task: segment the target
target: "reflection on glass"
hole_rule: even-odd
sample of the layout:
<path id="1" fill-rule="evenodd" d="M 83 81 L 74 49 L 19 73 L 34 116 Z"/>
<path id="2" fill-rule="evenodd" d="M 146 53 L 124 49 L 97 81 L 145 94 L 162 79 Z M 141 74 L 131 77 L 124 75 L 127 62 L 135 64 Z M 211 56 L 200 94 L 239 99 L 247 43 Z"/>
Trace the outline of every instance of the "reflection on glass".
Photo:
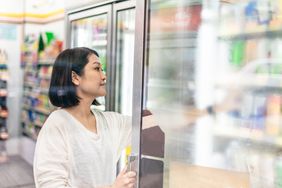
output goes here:
<path id="1" fill-rule="evenodd" d="M 95 16 L 83 19 L 76 20 L 71 22 L 71 27 L 72 33 L 71 40 L 71 46 L 74 47 L 87 47 L 96 50 L 99 54 L 101 63 L 104 70 L 106 72 L 107 42 L 107 14 L 103 14 L 101 15 Z M 97 99 L 101 105 L 102 106 L 98 106 L 99 109 L 105 110 L 105 97 L 99 97 Z"/>
<path id="2" fill-rule="evenodd" d="M 133 74 L 134 52 L 134 43 L 135 21 L 135 9 L 130 9 L 126 10 L 120 11 L 117 14 L 117 28 L 116 54 L 116 93 L 116 110 L 126 115 L 132 115 L 132 98 L 133 78 Z"/>
<path id="3" fill-rule="evenodd" d="M 164 187 L 181 187 L 181 181 L 178 186 L 173 184 L 177 181 L 177 176 L 170 174 L 179 168 L 176 164 L 184 165 L 193 163 L 195 150 L 195 129 L 188 121 L 186 110 L 194 107 L 195 103 L 195 64 L 197 41 L 197 35 L 199 27 L 201 23 L 201 16 L 202 5 L 199 3 L 192 3 L 188 1 L 151 1 L 149 11 L 150 17 L 148 38 L 149 38 L 147 58 L 146 68 L 145 66 L 147 78 L 145 78 L 147 82 L 145 89 L 145 104 L 144 108 L 151 112 L 155 121 L 148 120 L 142 121 L 153 125 L 148 126 L 155 126 L 159 125 L 161 130 L 165 133 L 164 174 L 163 181 Z M 146 146 L 141 146 L 142 154 L 146 150 Z M 182 171 L 177 172 L 182 174 Z"/>
<path id="4" fill-rule="evenodd" d="M 228 3 L 221 1 L 193 1 L 153 0 L 149 2 L 148 44 L 145 49 L 146 55 L 145 69 L 146 73 L 145 84 L 144 109 L 149 110 L 155 121 L 143 121 L 143 129 L 150 123 L 154 126 L 159 126 L 165 135 L 165 148 L 164 158 L 157 158 L 164 161 L 163 187 L 217 187 L 263 187 L 276 188 L 282 185 L 281 177 L 282 171 L 282 129 L 281 112 L 282 99 L 281 95 L 282 71 L 282 37 L 281 33 L 282 19 L 282 12 L 281 1 L 276 0 L 272 1 L 233 1 Z M 145 150 L 146 146 L 142 145 L 140 150 Z"/>
<path id="5" fill-rule="evenodd" d="M 135 9 L 127 9 L 125 10 L 121 10 L 117 12 L 117 21 L 116 28 L 117 34 L 116 41 L 115 57 L 116 67 L 115 78 L 116 76 L 115 83 L 116 90 L 115 99 L 115 110 L 125 115 L 132 116 L 132 99 L 133 77 L 134 51 L 134 44 L 135 22 Z M 122 152 L 121 157 L 118 164 L 117 170 L 120 171 L 126 166 L 127 156 L 130 150 L 128 146 L 128 148 Z"/>

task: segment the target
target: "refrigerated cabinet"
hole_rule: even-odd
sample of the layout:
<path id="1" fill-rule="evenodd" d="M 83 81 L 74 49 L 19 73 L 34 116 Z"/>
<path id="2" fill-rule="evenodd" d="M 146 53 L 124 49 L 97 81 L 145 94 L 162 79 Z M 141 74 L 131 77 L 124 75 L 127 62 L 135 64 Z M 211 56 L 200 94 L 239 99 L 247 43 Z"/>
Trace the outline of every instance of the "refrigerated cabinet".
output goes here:
<path id="1" fill-rule="evenodd" d="M 67 47 L 87 47 L 95 50 L 98 52 L 101 63 L 107 77 L 107 96 L 99 98 L 98 100 L 102 105 L 95 107 L 104 110 L 114 110 L 126 115 L 131 115 L 132 110 L 132 88 L 134 44 L 135 26 L 135 1 L 124 0 L 126 1 L 106 1 L 87 6 L 77 9 L 72 9 L 67 12 Z"/>
<path id="2" fill-rule="evenodd" d="M 70 11 L 67 15 L 69 36 L 68 47 L 85 46 L 96 49 L 99 53 L 108 78 L 108 94 L 102 109 L 114 110 L 133 117 L 133 129 L 132 152 L 129 159 L 131 163 L 130 167 L 138 172 L 137 187 L 175 187 L 208 187 L 212 188 L 263 187 L 281 187 L 282 158 L 281 151 L 282 144 L 281 107 L 282 42 L 281 28 L 282 0 L 255 1 L 171 0 L 138 0 L 135 7 L 135 1 L 110 1 Z"/>
<path id="3" fill-rule="evenodd" d="M 210 0 L 204 1 L 188 0 L 141 0 L 136 3 L 136 28 L 133 103 L 133 136 L 132 155 L 136 157 L 135 169 L 138 173 L 138 187 L 169 187 L 173 188 L 194 187 L 234 188 L 243 187 L 267 187 L 272 188 L 281 187 L 281 173 L 282 161 L 281 150 L 282 126 L 281 122 L 282 44 L 281 26 L 282 4 L 281 0 L 269 1 L 216 1 Z"/>

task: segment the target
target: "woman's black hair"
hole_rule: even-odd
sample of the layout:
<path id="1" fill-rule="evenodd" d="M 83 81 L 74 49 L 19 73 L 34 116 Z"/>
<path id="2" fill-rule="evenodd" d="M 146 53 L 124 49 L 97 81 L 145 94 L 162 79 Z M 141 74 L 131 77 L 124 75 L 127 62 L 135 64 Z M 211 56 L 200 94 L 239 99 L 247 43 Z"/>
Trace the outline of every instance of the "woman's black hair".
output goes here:
<path id="1" fill-rule="evenodd" d="M 54 106 L 65 108 L 75 106 L 79 104 L 79 98 L 76 94 L 76 87 L 72 81 L 72 70 L 78 75 L 83 75 L 85 66 L 88 62 L 88 59 L 91 54 L 93 54 L 99 57 L 98 53 L 95 50 L 84 47 L 76 47 L 78 48 L 67 49 L 61 52 L 57 57 L 54 64 L 52 72 L 50 86 L 48 95 L 51 102 Z M 96 99 L 93 102 L 94 105 L 100 105 Z"/>

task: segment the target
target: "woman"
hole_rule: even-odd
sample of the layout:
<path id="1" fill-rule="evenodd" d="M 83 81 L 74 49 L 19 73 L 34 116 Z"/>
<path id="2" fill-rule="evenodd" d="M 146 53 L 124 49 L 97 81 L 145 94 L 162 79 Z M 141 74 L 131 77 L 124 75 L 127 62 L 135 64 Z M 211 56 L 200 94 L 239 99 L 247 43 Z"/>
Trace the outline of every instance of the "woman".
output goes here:
<path id="1" fill-rule="evenodd" d="M 39 134 L 36 146 L 34 164 L 34 172 L 36 187 L 39 188 L 97 188 L 132 188 L 136 180 L 136 173 L 131 171 L 122 170 L 116 178 L 116 165 L 122 150 L 130 143 L 131 131 L 130 121 L 120 114 L 113 112 L 101 112 L 97 110 L 90 110 L 90 105 L 99 103 L 95 99 L 106 94 L 105 83 L 106 85 L 106 78 L 101 67 L 97 51 L 82 47 L 65 50 L 59 54 L 54 64 L 49 91 L 49 97 L 52 104 L 61 108 L 51 113 L 45 122 Z"/>

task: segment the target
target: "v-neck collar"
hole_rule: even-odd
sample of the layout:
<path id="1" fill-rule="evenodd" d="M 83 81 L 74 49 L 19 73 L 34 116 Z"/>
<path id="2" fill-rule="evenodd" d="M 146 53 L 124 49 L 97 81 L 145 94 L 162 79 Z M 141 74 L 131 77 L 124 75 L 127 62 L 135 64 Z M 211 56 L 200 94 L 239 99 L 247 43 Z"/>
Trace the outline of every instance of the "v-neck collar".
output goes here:
<path id="1" fill-rule="evenodd" d="M 66 110 L 65 109 L 61 109 L 61 111 L 66 112 L 64 113 L 71 117 L 72 120 L 75 121 L 75 125 L 76 124 L 82 128 L 86 133 L 93 137 L 97 140 L 100 138 L 99 133 L 100 135 L 99 123 L 99 119 L 97 113 L 96 114 L 95 110 L 90 109 L 94 116 L 95 116 L 96 122 L 96 131 L 97 133 L 91 131 L 84 126 L 79 120 Z"/>

